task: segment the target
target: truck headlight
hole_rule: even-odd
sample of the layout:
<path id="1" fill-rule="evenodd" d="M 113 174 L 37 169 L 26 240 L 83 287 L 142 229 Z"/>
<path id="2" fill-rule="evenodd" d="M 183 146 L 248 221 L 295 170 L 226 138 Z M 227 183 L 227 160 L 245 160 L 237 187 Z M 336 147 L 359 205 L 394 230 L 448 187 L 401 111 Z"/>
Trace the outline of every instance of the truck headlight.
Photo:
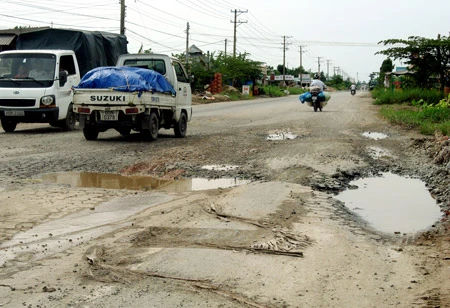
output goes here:
<path id="1" fill-rule="evenodd" d="M 55 103 L 55 97 L 52 95 L 48 95 L 50 96 L 45 96 L 41 98 L 41 104 L 45 106 L 47 106 L 51 105 Z"/>

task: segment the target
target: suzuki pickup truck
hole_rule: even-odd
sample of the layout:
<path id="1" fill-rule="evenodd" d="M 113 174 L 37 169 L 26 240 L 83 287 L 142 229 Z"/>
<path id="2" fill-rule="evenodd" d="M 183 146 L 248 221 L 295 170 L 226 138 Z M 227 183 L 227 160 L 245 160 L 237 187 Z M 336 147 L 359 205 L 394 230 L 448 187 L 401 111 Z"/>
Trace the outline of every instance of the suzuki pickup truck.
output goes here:
<path id="1" fill-rule="evenodd" d="M 126 54 L 120 56 L 115 67 L 106 67 L 94 69 L 85 75 L 78 86 L 73 88 L 73 110 L 79 117 L 79 127 L 83 129 L 84 137 L 88 140 L 96 140 L 100 133 L 112 128 L 126 137 L 133 131 L 139 132 L 142 137 L 151 141 L 157 139 L 160 129 L 173 129 L 176 137 L 185 137 L 187 130 L 187 123 L 192 119 L 192 96 L 190 83 L 185 70 L 180 61 L 167 55 L 157 54 Z"/>

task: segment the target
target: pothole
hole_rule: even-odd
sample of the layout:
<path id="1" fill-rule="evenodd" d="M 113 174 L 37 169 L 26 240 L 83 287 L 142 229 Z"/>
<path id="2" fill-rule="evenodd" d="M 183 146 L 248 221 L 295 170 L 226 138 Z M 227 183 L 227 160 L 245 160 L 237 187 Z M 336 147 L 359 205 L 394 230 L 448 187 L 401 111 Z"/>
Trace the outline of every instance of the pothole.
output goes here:
<path id="1" fill-rule="evenodd" d="M 408 233 L 426 230 L 439 220 L 442 215 L 439 206 L 430 194 L 425 185 L 425 183 L 418 179 L 404 177 L 388 172 L 379 177 L 363 178 L 350 182 L 350 188 L 334 197 L 343 202 L 345 206 L 365 220 L 374 228 L 382 232 L 391 233 Z"/>
<path id="2" fill-rule="evenodd" d="M 381 139 L 385 139 L 389 136 L 383 133 L 375 132 L 365 132 L 361 134 L 364 135 L 362 136 L 372 139 L 377 140 Z"/>
<path id="3" fill-rule="evenodd" d="M 240 166 L 232 165 L 205 165 L 201 167 L 202 169 L 216 171 L 228 171 L 237 169 Z"/>
<path id="4" fill-rule="evenodd" d="M 291 140 L 297 138 L 298 136 L 290 132 L 282 132 L 278 133 L 270 134 L 266 137 L 266 140 L 272 141 L 283 140 Z"/>
<path id="5" fill-rule="evenodd" d="M 42 180 L 53 183 L 70 185 L 75 187 L 92 188 L 117 189 L 138 190 L 148 191 L 151 190 L 160 190 L 180 192 L 206 190 L 221 188 L 227 188 L 250 183 L 250 180 L 244 180 L 236 177 L 230 178 L 218 178 L 214 179 L 200 178 L 185 178 L 174 180 L 163 180 L 148 176 L 126 176 L 118 174 L 99 173 L 87 172 L 70 172 L 66 173 L 56 173 L 46 174 L 42 176 Z"/>
<path id="6" fill-rule="evenodd" d="M 371 146 L 367 148 L 370 157 L 376 159 L 384 157 L 393 157 L 393 156 L 389 150 L 379 147 L 373 146 Z"/>

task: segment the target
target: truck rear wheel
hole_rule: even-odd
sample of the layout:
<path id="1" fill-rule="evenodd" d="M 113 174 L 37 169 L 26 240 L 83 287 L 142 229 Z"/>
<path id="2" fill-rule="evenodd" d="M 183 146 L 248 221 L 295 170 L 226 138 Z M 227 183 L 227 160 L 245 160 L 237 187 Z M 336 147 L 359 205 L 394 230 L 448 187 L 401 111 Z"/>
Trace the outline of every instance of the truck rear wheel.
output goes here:
<path id="1" fill-rule="evenodd" d="M 97 127 L 89 125 L 86 125 L 83 129 L 83 134 L 86 140 L 95 140 L 97 139 L 99 134 L 99 130 Z"/>
<path id="2" fill-rule="evenodd" d="M 2 118 L 1 120 L 1 124 L 4 131 L 9 133 L 14 132 L 15 128 L 16 130 L 17 122 L 10 120 L 6 118 Z"/>
<path id="3" fill-rule="evenodd" d="M 180 117 L 179 121 L 175 124 L 174 129 L 175 136 L 178 138 L 182 138 L 186 136 L 187 128 L 187 117 L 185 112 L 180 113 Z"/>
<path id="4" fill-rule="evenodd" d="M 153 141 L 157 139 L 159 130 L 159 121 L 157 116 L 155 112 L 151 112 L 149 118 L 149 129 L 142 129 L 140 133 L 143 138 L 147 140 Z"/>

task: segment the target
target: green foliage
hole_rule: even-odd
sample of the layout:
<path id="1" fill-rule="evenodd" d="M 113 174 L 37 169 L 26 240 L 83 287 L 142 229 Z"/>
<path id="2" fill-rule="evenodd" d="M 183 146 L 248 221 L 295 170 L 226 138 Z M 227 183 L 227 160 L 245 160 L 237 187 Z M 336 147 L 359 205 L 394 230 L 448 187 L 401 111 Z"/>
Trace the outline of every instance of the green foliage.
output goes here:
<path id="1" fill-rule="evenodd" d="M 333 76 L 327 80 L 326 84 L 327 86 L 335 88 L 337 90 L 347 90 L 350 86 L 352 83 L 348 77 L 345 81 L 341 75 L 335 75 Z"/>
<path id="2" fill-rule="evenodd" d="M 283 89 L 277 86 L 273 86 L 269 85 L 267 86 L 263 86 L 261 87 L 265 93 L 265 95 L 273 97 L 281 97 L 286 96 L 286 94 Z"/>
<path id="3" fill-rule="evenodd" d="M 300 87 L 288 87 L 287 90 L 289 91 L 290 95 L 299 95 L 305 93 L 307 90 Z"/>
<path id="4" fill-rule="evenodd" d="M 417 85 L 422 88 L 432 88 L 435 82 L 429 77 L 437 76 L 444 80 L 449 80 L 447 67 L 450 65 L 450 37 L 439 37 L 436 39 L 431 39 L 415 36 L 411 36 L 407 40 L 401 39 L 390 39 L 379 42 L 379 44 L 390 45 L 394 46 L 378 52 L 375 54 L 382 54 L 394 59 L 400 59 L 405 60 L 405 64 L 409 65 L 414 73 L 413 77 Z M 442 82 L 439 89 L 443 90 L 444 82 Z"/>
<path id="5" fill-rule="evenodd" d="M 231 81 L 232 85 L 238 88 L 240 88 L 246 81 L 250 80 L 254 82 L 261 76 L 261 69 L 262 63 L 248 59 L 248 53 L 240 54 L 235 57 L 227 56 L 226 57 L 224 53 L 220 53 L 215 59 L 211 59 L 212 65 L 212 69 L 216 72 L 222 73 L 223 79 Z"/>
<path id="6" fill-rule="evenodd" d="M 401 90 L 399 91 L 393 90 L 379 89 L 375 89 L 371 92 L 372 96 L 375 100 L 374 104 L 378 105 L 395 104 L 401 104 L 405 103 L 410 105 L 414 102 L 421 100 L 425 101 L 429 104 L 434 105 L 438 104 L 443 97 L 442 92 L 437 90 L 425 90 L 416 88 L 414 89 Z"/>
<path id="7" fill-rule="evenodd" d="M 427 99 L 425 94 L 424 98 L 413 100 L 409 103 L 405 101 L 403 104 L 398 103 L 397 105 L 383 106 L 380 111 L 380 114 L 391 122 L 395 124 L 401 125 L 411 129 L 418 129 L 422 134 L 429 135 L 433 135 L 436 130 L 441 131 L 444 135 L 448 135 L 450 132 L 450 97 L 446 99 L 441 99 L 436 103 L 428 103 Z M 397 100 L 406 99 L 402 96 L 397 96 Z M 433 91 L 430 90 L 429 97 L 433 97 Z M 393 91 L 396 92 L 407 92 L 405 91 Z M 382 91 L 373 91 L 376 92 L 384 92 Z"/>

